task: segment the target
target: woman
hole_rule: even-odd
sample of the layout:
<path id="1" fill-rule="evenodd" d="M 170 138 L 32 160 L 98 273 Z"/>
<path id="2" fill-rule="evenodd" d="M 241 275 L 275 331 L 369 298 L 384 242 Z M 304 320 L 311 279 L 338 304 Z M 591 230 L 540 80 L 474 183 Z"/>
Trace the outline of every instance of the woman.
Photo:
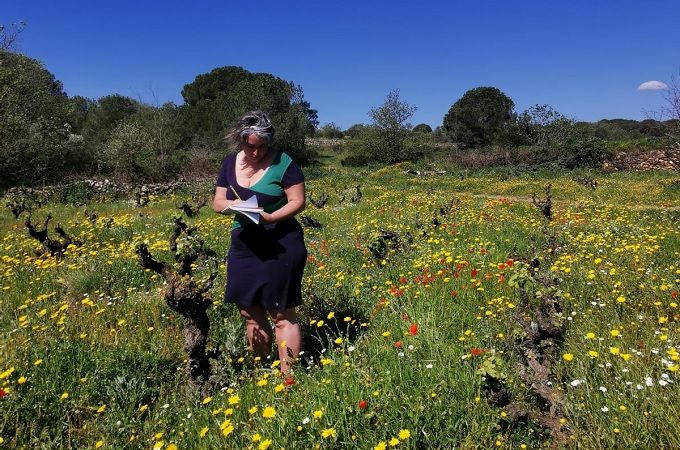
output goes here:
<path id="1" fill-rule="evenodd" d="M 301 345 L 301 334 L 295 309 L 302 302 L 301 283 L 307 255 L 302 228 L 294 216 L 305 209 L 305 186 L 302 171 L 287 153 L 273 148 L 274 128 L 268 115 L 261 111 L 251 111 L 239 118 L 227 138 L 236 152 L 225 156 L 217 181 L 213 204 L 214 211 L 220 212 L 231 205 L 256 196 L 259 206 L 264 208 L 257 225 L 242 214 L 236 214 L 231 234 L 231 244 L 227 257 L 227 278 L 224 302 L 236 304 L 245 320 L 250 351 L 263 360 L 270 354 L 272 337 L 275 332 L 281 373 L 289 375 L 291 365 L 299 356 Z"/>

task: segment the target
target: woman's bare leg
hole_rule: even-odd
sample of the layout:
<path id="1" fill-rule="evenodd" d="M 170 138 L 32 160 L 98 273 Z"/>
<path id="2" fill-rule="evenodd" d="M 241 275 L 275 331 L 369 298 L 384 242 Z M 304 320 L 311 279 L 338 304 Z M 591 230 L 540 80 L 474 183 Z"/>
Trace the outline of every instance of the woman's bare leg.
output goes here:
<path id="1" fill-rule="evenodd" d="M 291 365 L 298 360 L 301 349 L 301 331 L 297 319 L 295 308 L 290 308 L 283 311 L 268 311 L 274 323 L 274 326 L 281 371 L 285 375 L 289 375 Z"/>
<path id="2" fill-rule="evenodd" d="M 240 306 L 240 315 L 246 319 L 246 329 L 250 350 L 256 358 L 258 357 L 263 361 L 267 359 L 270 354 L 271 348 L 272 329 L 266 309 L 264 307 L 255 305 L 256 306 Z"/>

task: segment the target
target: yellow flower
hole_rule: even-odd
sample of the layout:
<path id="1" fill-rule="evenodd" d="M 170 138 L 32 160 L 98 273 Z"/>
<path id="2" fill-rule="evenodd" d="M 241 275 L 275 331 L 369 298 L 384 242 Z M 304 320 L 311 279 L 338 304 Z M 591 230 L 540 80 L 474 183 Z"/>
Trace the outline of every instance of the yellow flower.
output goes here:
<path id="1" fill-rule="evenodd" d="M 226 436 L 230 435 L 234 431 L 234 427 L 232 421 L 228 419 L 220 425 L 220 429 L 223 435 Z"/>
<path id="2" fill-rule="evenodd" d="M 313 417 L 318 420 L 318 419 L 322 418 L 323 414 L 324 413 L 320 410 L 315 410 L 313 413 Z"/>
<path id="3" fill-rule="evenodd" d="M 228 402 L 230 405 L 234 405 L 239 403 L 240 402 L 240 398 L 238 395 L 234 395 L 230 397 L 229 396 Z"/>
<path id="4" fill-rule="evenodd" d="M 274 408 L 269 406 L 267 407 L 265 407 L 262 413 L 262 417 L 267 418 L 274 418 L 276 414 L 276 412 Z"/>
<path id="5" fill-rule="evenodd" d="M 252 415 L 256 414 L 258 410 L 257 406 L 254 406 L 249 409 L 249 414 Z"/>
<path id="6" fill-rule="evenodd" d="M 389 335 L 391 334 L 390 331 L 386 331 L 382 333 L 382 336 L 385 337 L 391 336 Z"/>
<path id="7" fill-rule="evenodd" d="M 166 450 L 177 450 L 177 445 L 173 443 L 169 444 L 166 448 Z"/>
<path id="8" fill-rule="evenodd" d="M 594 339 L 596 337 L 595 333 L 590 332 L 586 334 L 586 338 L 589 339 Z"/>
<path id="9" fill-rule="evenodd" d="M 328 438 L 335 437 L 336 435 L 336 429 L 334 428 L 330 428 L 322 430 L 322 437 L 327 439 Z"/>
<path id="10" fill-rule="evenodd" d="M 203 399 L 202 404 L 207 404 L 211 402 L 212 398 L 211 397 L 207 397 Z"/>
<path id="11" fill-rule="evenodd" d="M 97 449 L 102 447 L 103 445 L 103 441 L 99 440 L 101 441 L 97 441 L 95 445 L 95 449 L 96 447 Z"/>
<path id="12" fill-rule="evenodd" d="M 611 330 L 610 333 L 612 337 L 616 337 L 620 335 L 620 334 L 619 330 L 613 329 L 615 330 Z"/>
<path id="13" fill-rule="evenodd" d="M 148 405 L 146 404 L 142 405 L 141 405 L 138 410 L 139 412 L 143 412 L 148 409 Z"/>
<path id="14" fill-rule="evenodd" d="M 328 321 L 329 320 L 333 319 L 335 314 L 334 312 L 330 312 L 327 316 Z"/>
<path id="15" fill-rule="evenodd" d="M 397 446 L 400 442 L 397 438 L 394 437 L 390 439 L 389 444 L 389 445 L 393 447 Z"/>
<path id="16" fill-rule="evenodd" d="M 17 381 L 18 384 L 23 384 L 27 382 L 27 378 L 23 376 L 21 376 Z"/>
<path id="17" fill-rule="evenodd" d="M 261 440 L 261 435 L 259 433 L 255 433 L 252 438 L 252 439 L 253 442 L 257 442 Z"/>
<path id="18" fill-rule="evenodd" d="M 98 408 L 96 412 L 98 413 L 102 413 L 104 412 L 106 408 L 106 404 L 101 405 L 99 408 Z"/>
<path id="19" fill-rule="evenodd" d="M 207 433 L 209 430 L 209 428 L 207 427 L 205 427 L 201 429 L 199 433 L 199 437 L 204 437 Z"/>
<path id="20" fill-rule="evenodd" d="M 399 439 L 403 440 L 408 439 L 411 435 L 410 431 L 405 429 L 401 429 L 398 434 Z"/>
<path id="21" fill-rule="evenodd" d="M 257 382 L 257 384 L 259 387 L 263 387 L 267 385 L 268 381 L 266 379 L 262 379 Z"/>
<path id="22" fill-rule="evenodd" d="M 272 440 L 271 439 L 267 439 L 267 440 L 261 442 L 258 447 L 259 450 L 265 450 L 269 448 L 272 444 Z"/>
<path id="23" fill-rule="evenodd" d="M 593 358 L 599 357 L 598 356 L 598 352 L 593 350 L 589 350 L 591 351 L 588 351 L 588 355 Z"/>
<path id="24" fill-rule="evenodd" d="M 274 387 L 275 392 L 280 392 L 285 389 L 285 386 L 281 383 Z"/>
<path id="25" fill-rule="evenodd" d="M 563 359 L 568 362 L 573 360 L 574 356 L 574 355 L 570 353 L 567 353 L 563 354 Z"/>
<path id="26" fill-rule="evenodd" d="M 387 444 L 386 443 L 381 441 L 381 442 L 378 443 L 378 445 L 374 446 L 373 450 L 386 450 L 387 446 Z"/>

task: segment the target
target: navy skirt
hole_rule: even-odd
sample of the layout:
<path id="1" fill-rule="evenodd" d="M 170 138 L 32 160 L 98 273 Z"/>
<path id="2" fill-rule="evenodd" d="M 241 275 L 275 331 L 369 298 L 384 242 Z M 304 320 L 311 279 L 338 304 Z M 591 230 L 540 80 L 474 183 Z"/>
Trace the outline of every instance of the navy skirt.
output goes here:
<path id="1" fill-rule="evenodd" d="M 231 243 L 227 257 L 227 279 L 225 291 L 225 303 L 232 303 L 243 306 L 262 305 L 268 310 L 283 310 L 297 306 L 302 303 L 301 285 L 307 257 L 307 250 L 304 243 L 302 227 L 294 218 L 271 225 L 259 225 L 251 224 L 231 231 Z"/>

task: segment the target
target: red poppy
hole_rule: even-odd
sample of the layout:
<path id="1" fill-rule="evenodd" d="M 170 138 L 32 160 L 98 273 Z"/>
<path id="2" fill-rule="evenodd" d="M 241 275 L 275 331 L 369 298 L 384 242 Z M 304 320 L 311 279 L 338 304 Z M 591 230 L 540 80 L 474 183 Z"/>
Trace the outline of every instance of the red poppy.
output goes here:
<path id="1" fill-rule="evenodd" d="M 6 391 L 4 389 L 0 389 L 0 397 L 2 397 L 6 395 Z"/>
<path id="2" fill-rule="evenodd" d="M 400 341 L 396 341 L 395 343 L 395 347 L 397 348 L 401 348 L 402 346 L 402 342 Z"/>
<path id="3" fill-rule="evenodd" d="M 293 377 L 292 377 L 285 379 L 285 383 L 286 385 L 290 385 L 294 384 L 295 381 Z"/>
<path id="4" fill-rule="evenodd" d="M 367 406 L 367 401 L 363 400 L 358 403 L 358 407 L 361 409 L 365 409 Z"/>
<path id="5" fill-rule="evenodd" d="M 409 334 L 413 336 L 418 334 L 418 326 L 416 322 L 409 327 Z"/>
<path id="6" fill-rule="evenodd" d="M 481 355 L 482 353 L 482 349 L 476 348 L 472 348 L 470 352 L 473 356 Z"/>

